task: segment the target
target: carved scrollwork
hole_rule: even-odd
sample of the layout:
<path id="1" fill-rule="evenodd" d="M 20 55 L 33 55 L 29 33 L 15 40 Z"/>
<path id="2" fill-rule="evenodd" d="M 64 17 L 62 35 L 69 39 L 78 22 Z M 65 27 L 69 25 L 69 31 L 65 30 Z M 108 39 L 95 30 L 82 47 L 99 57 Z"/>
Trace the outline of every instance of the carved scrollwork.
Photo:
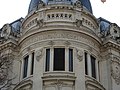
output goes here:
<path id="1" fill-rule="evenodd" d="M 82 25 L 82 20 L 80 20 L 76 19 L 76 26 L 79 27 Z"/>
<path id="2" fill-rule="evenodd" d="M 37 24 L 39 27 L 39 28 L 43 26 L 44 22 L 43 19 L 39 19 L 41 20 L 37 20 Z"/>
<path id="3" fill-rule="evenodd" d="M 39 9 L 45 6 L 45 3 L 41 0 L 39 2 L 38 9 Z"/>
<path id="4" fill-rule="evenodd" d="M 111 74 L 117 85 L 119 85 L 120 83 L 120 63 L 118 58 L 114 57 L 111 63 L 112 63 Z"/>
<path id="5" fill-rule="evenodd" d="M 38 61 L 42 58 L 43 54 L 43 48 L 37 51 L 36 52 L 36 60 Z"/>
<path id="6" fill-rule="evenodd" d="M 77 57 L 79 61 L 79 62 L 83 60 L 83 52 L 81 50 L 77 50 Z"/>
<path id="7" fill-rule="evenodd" d="M 3 38 L 8 39 L 9 36 L 11 32 L 11 28 L 9 24 L 5 24 L 2 29 L 1 36 L 1 37 L 5 37 Z"/>
<path id="8" fill-rule="evenodd" d="M 77 0 L 74 5 L 80 8 L 81 6 L 81 2 L 78 0 Z"/>

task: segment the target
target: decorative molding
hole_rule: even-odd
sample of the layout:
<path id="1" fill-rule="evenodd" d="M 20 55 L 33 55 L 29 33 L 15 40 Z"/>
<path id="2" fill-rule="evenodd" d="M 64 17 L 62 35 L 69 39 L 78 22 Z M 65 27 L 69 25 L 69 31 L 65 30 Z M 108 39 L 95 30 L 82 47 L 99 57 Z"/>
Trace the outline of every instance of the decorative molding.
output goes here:
<path id="1" fill-rule="evenodd" d="M 38 9 L 43 8 L 45 5 L 45 3 L 41 0 L 39 2 Z"/>
<path id="2" fill-rule="evenodd" d="M 116 57 L 113 57 L 113 60 L 111 62 L 112 66 L 111 67 L 111 75 L 115 81 L 117 85 L 120 85 L 120 59 Z"/>
<path id="3" fill-rule="evenodd" d="M 55 31 L 53 32 L 44 32 L 40 34 L 35 35 L 35 37 L 31 37 L 26 39 L 23 43 L 22 47 L 20 48 L 25 48 L 27 46 L 36 42 L 38 42 L 43 40 L 47 40 L 47 39 L 49 40 L 52 39 L 50 40 L 54 39 L 52 40 L 57 39 L 65 39 L 63 40 L 67 39 L 79 41 L 83 43 L 91 45 L 89 46 L 91 47 L 95 47 L 93 48 L 99 49 L 99 47 L 93 42 L 89 39 L 82 35 L 82 37 L 80 34 L 76 33 L 72 33 L 64 32 Z"/>
<path id="4" fill-rule="evenodd" d="M 30 54 L 31 50 L 31 47 L 29 47 L 31 46 L 27 47 L 27 52 L 29 52 Z"/>
<path id="5" fill-rule="evenodd" d="M 63 86 L 63 82 L 59 80 L 55 81 L 57 82 L 51 83 L 51 85 L 56 85 L 57 90 L 61 90 L 62 86 Z"/>
<path id="6" fill-rule="evenodd" d="M 55 43 L 53 41 L 49 41 L 48 44 L 49 45 L 52 47 Z"/>
<path id="7" fill-rule="evenodd" d="M 81 8 L 82 7 L 81 2 L 82 1 L 77 0 L 74 5 L 78 7 L 79 8 Z"/>
<path id="8" fill-rule="evenodd" d="M 82 24 L 82 20 L 80 20 L 76 19 L 76 23 L 75 21 L 77 27 L 80 27 Z"/>
<path id="9" fill-rule="evenodd" d="M 39 27 L 40 29 L 42 27 L 44 23 L 43 19 L 39 19 L 41 20 L 37 20 L 37 24 Z"/>
<path id="10" fill-rule="evenodd" d="M 32 88 L 33 81 L 29 80 L 23 81 L 25 80 L 21 81 L 22 82 L 18 83 L 18 86 L 17 84 L 13 90 L 31 90 Z"/>
<path id="11" fill-rule="evenodd" d="M 67 48 L 68 46 L 72 44 L 68 41 L 64 41 L 66 42 L 64 43 Z"/>
<path id="12" fill-rule="evenodd" d="M 105 48 L 110 48 L 110 47 L 114 48 L 118 50 L 120 50 L 120 45 L 111 40 L 112 41 L 108 41 L 102 46 Z"/>
<path id="13" fill-rule="evenodd" d="M 77 50 L 77 57 L 80 63 L 83 59 L 83 52 L 81 50 Z"/>
<path id="14" fill-rule="evenodd" d="M 43 54 L 43 48 L 41 48 L 41 49 L 36 51 L 36 60 L 38 61 L 42 58 Z"/>
<path id="15" fill-rule="evenodd" d="M 5 24 L 2 29 L 1 36 L 1 37 L 5 37 L 3 38 L 8 39 L 9 35 L 10 37 L 11 30 L 11 26 L 9 24 Z"/>

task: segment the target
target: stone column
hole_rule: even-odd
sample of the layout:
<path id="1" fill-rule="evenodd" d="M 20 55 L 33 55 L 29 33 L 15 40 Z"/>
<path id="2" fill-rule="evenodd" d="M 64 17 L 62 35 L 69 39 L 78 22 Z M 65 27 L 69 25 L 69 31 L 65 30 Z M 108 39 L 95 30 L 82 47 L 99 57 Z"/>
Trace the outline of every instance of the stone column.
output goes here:
<path id="1" fill-rule="evenodd" d="M 22 80 L 23 76 L 23 72 L 24 64 L 24 60 L 22 58 L 21 63 L 21 73 L 20 80 Z"/>
<path id="2" fill-rule="evenodd" d="M 29 77 L 31 73 L 31 66 L 32 58 L 32 54 L 30 52 L 28 62 L 28 66 L 27 77 Z"/>
<path id="3" fill-rule="evenodd" d="M 54 60 L 53 62 L 54 58 L 53 55 L 54 57 L 54 48 L 52 46 L 50 49 L 50 72 L 53 71 L 53 66 Z"/>
<path id="4" fill-rule="evenodd" d="M 65 49 L 65 71 L 69 71 L 69 48 L 67 46 Z"/>
<path id="5" fill-rule="evenodd" d="M 94 60 L 96 61 L 95 65 L 96 63 L 96 78 L 99 82 L 99 77 L 98 66 L 98 60 Z"/>
<path id="6" fill-rule="evenodd" d="M 88 68 L 88 75 L 91 76 L 92 76 L 91 67 L 91 58 L 89 53 L 87 54 L 88 62 L 87 64 Z"/>

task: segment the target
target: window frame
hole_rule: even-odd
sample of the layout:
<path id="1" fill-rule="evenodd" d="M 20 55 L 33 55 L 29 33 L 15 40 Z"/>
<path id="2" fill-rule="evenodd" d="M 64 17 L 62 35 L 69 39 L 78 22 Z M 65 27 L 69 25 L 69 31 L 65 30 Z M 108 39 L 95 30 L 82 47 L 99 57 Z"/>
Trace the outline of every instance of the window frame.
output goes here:
<path id="1" fill-rule="evenodd" d="M 52 47 L 45 47 L 45 53 L 46 53 L 46 50 L 49 49 L 50 49 L 50 58 L 49 67 L 49 71 L 47 71 L 45 70 L 46 68 L 46 54 L 44 56 L 45 62 L 44 60 L 44 71 L 45 73 L 50 72 L 66 72 L 66 71 L 69 72 L 73 73 L 74 72 L 74 48 L 72 47 L 59 46 L 56 46 Z M 56 48 L 64 48 L 65 50 L 65 67 L 64 71 L 63 70 L 59 71 L 61 70 L 54 70 L 54 49 Z M 69 71 L 69 53 L 69 49 L 72 49 L 73 51 L 73 71 Z M 68 63 L 68 64 L 66 64 L 66 60 Z M 67 53 L 66 54 L 66 52 L 67 52 Z"/>
<path id="2" fill-rule="evenodd" d="M 93 54 L 87 51 L 84 51 L 84 67 L 86 70 L 85 61 L 85 53 L 87 53 L 87 70 L 88 74 L 87 75 L 85 70 L 85 75 L 89 76 L 97 80 L 99 79 L 99 74 L 98 70 L 99 66 L 98 64 L 99 64 L 96 56 Z M 92 66 L 93 68 L 91 58 L 92 57 L 96 58 L 95 59 L 95 78 L 93 75 Z"/>
<path id="3" fill-rule="evenodd" d="M 27 53 L 27 55 L 23 57 L 23 62 L 22 73 L 22 77 L 23 79 L 27 77 L 28 75 L 28 71 L 29 59 L 29 55 Z M 28 57 L 27 61 L 26 74 L 25 76 L 25 58 L 27 58 Z"/>

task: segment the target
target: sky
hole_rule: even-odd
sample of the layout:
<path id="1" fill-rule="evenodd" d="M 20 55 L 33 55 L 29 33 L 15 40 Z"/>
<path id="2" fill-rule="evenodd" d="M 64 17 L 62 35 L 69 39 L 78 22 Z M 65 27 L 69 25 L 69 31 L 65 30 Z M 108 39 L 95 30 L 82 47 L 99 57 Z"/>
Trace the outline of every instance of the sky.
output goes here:
<path id="1" fill-rule="evenodd" d="M 10 23 L 22 17 L 24 18 L 27 14 L 28 13 L 28 9 L 30 1 L 31 0 L 0 0 L 0 27 L 1 29 L 3 25 L 7 23 Z M 102 17 L 113 23 L 117 23 L 120 27 L 120 11 L 119 13 L 120 5 L 120 0 L 106 0 L 106 2 L 104 3 L 101 2 L 101 0 L 90 0 L 92 5 L 93 13 L 93 15 L 97 18 Z"/>

